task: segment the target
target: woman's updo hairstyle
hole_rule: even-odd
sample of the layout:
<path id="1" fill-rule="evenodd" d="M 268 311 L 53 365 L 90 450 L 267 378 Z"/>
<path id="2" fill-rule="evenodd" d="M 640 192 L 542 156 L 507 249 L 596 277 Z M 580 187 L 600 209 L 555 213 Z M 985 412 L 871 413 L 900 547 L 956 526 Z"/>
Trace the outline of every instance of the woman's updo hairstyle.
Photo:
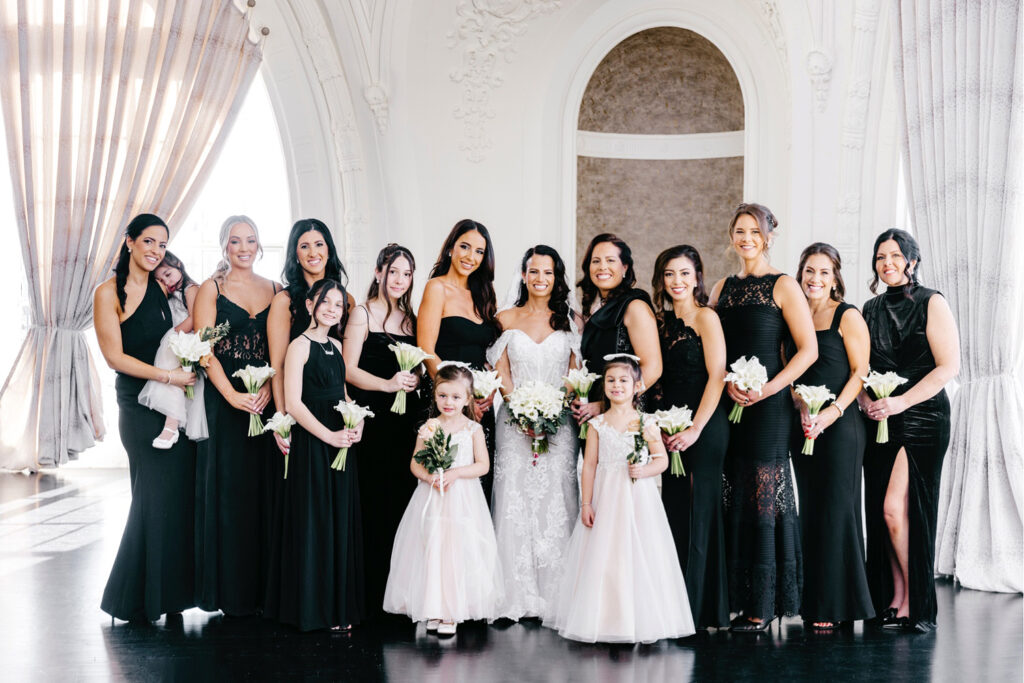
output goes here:
<path id="1" fill-rule="evenodd" d="M 761 232 L 765 239 L 764 254 L 769 253 L 771 240 L 778 228 L 778 222 L 775 216 L 766 206 L 755 203 L 742 203 L 737 206 L 729 225 L 729 235 L 732 235 L 736 224 L 741 215 L 748 215 L 755 219 Z"/>
<path id="2" fill-rule="evenodd" d="M 835 284 L 830 293 L 830 298 L 835 301 L 842 302 L 845 295 L 845 286 L 841 272 L 842 262 L 841 257 L 837 249 L 831 245 L 823 242 L 816 242 L 805 248 L 800 257 L 796 278 L 798 283 L 802 285 L 803 271 L 807 261 L 813 255 L 824 255 L 831 260 Z"/>
<path id="3" fill-rule="evenodd" d="M 229 242 L 231 229 L 234 225 L 239 223 L 247 225 L 252 229 L 257 243 L 257 256 L 262 257 L 264 253 L 257 226 L 253 220 L 247 216 L 243 215 L 235 215 L 227 218 L 222 225 L 219 232 L 219 242 L 222 254 L 222 258 L 211 277 L 219 283 L 223 283 L 226 276 L 230 269 L 230 263 L 227 257 L 227 249 Z"/>
<path id="4" fill-rule="evenodd" d="M 899 247 L 906 261 L 904 273 L 913 285 L 919 284 L 918 274 L 922 261 L 921 252 L 918 242 L 909 232 L 895 228 L 884 231 L 876 238 L 871 255 L 872 272 L 873 278 L 869 286 L 872 293 L 877 294 L 879 279 L 875 264 L 876 255 L 881 244 L 893 239 Z M 907 288 L 906 294 L 907 298 L 912 298 L 911 288 Z"/>

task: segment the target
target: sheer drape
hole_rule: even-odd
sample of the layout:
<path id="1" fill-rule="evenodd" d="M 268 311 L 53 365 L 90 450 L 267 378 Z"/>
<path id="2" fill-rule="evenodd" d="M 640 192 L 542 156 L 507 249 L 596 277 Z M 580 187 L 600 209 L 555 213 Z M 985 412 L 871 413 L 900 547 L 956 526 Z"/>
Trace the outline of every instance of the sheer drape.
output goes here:
<path id="1" fill-rule="evenodd" d="M 1022 501 L 1022 456 L 1024 452 L 1024 400 L 1019 389 L 1024 379 L 1024 274 L 1019 265 L 1019 253 L 1024 244 L 1020 225 L 1021 87 L 1020 3 L 995 0 L 897 0 L 895 28 L 896 81 L 904 127 L 903 147 L 916 233 L 920 236 L 925 262 L 925 282 L 946 294 L 958 322 L 963 349 L 960 388 L 953 398 L 952 439 L 942 478 L 936 554 L 936 571 L 955 576 L 964 586 L 983 590 L 1017 592 L 1022 590 Z"/>
<path id="2" fill-rule="evenodd" d="M 31 297 L 31 328 L 0 394 L 0 467 L 12 470 L 57 465 L 92 445 L 102 434 L 102 423 L 94 413 L 98 387 L 83 332 L 92 324 L 92 291 L 108 275 L 127 221 L 139 211 L 158 213 L 173 227 L 184 218 L 213 163 L 262 57 L 259 45 L 251 39 L 248 17 L 229 0 L 107 0 L 36 2 L 32 0 L 0 1 L 0 86 L 19 238 Z M 5 248 L 15 248 L 12 234 Z"/>

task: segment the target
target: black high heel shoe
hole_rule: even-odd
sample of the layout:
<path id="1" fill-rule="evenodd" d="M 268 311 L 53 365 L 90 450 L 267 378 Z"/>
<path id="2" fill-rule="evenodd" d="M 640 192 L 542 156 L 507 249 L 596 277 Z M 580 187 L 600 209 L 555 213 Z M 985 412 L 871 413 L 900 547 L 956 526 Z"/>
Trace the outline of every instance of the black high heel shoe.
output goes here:
<path id="1" fill-rule="evenodd" d="M 733 624 L 730 628 L 730 632 L 749 633 L 763 633 L 768 631 L 771 623 L 776 618 L 774 617 L 762 619 L 760 622 L 755 622 L 748 618 L 743 622 Z"/>
<path id="2" fill-rule="evenodd" d="M 883 627 L 887 627 L 896 622 L 897 616 L 897 608 L 893 607 L 888 607 L 879 614 L 877 618 L 877 623 Z"/>
<path id="3" fill-rule="evenodd" d="M 914 629 L 909 617 L 894 617 L 890 620 L 884 620 L 882 626 L 883 629 L 890 630 L 897 630 L 908 631 Z"/>

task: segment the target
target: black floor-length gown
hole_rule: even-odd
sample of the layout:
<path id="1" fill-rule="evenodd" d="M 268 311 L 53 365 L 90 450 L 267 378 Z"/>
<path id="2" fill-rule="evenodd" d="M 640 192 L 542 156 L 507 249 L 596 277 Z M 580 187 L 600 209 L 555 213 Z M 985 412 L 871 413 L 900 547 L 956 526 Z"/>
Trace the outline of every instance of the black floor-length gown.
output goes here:
<path id="1" fill-rule="evenodd" d="M 729 434 L 726 401 L 721 401 L 702 431 L 700 438 L 681 454 L 686 475 L 677 477 L 667 472 L 662 475 L 662 497 L 681 565 L 684 571 L 691 612 L 697 628 L 719 627 L 729 625 L 728 582 L 722 502 L 722 475 Z M 661 329 L 661 350 L 665 370 L 655 390 L 660 409 L 688 406 L 696 415 L 709 377 L 700 336 L 670 311 L 666 311 Z"/>
<path id="2" fill-rule="evenodd" d="M 264 616 L 296 627 L 304 631 L 357 624 L 363 617 L 364 591 L 362 557 L 363 543 L 357 480 L 362 458 L 355 457 L 354 448 L 349 452 L 344 471 L 330 468 L 339 450 L 313 436 L 298 424 L 292 427 L 288 478 L 284 481 L 280 501 L 280 530 L 273 547 Z M 303 369 L 302 402 L 318 421 L 332 431 L 344 428 L 344 420 L 335 407 L 345 396 L 345 367 L 340 350 L 330 342 L 322 343 L 311 340 L 308 359 Z"/>
<path id="3" fill-rule="evenodd" d="M 206 611 L 222 610 L 227 615 L 238 616 L 257 614 L 262 608 L 269 562 L 273 511 L 283 476 L 283 458 L 270 431 L 252 438 L 248 436 L 250 413 L 233 408 L 213 386 L 204 391 L 210 437 L 199 445 L 196 482 L 196 578 L 197 604 Z M 248 365 L 259 367 L 269 363 L 266 328 L 269 305 L 255 316 L 218 292 L 216 304 L 216 324 L 229 322 L 228 335 L 215 344 L 214 354 L 236 391 L 246 392 L 242 380 L 231 375 Z M 261 414 L 264 422 L 275 413 L 272 400 Z"/>
<path id="4" fill-rule="evenodd" d="M 836 622 L 870 619 L 875 615 L 865 575 L 861 507 L 861 476 L 865 444 L 864 422 L 857 407 L 853 405 L 816 439 L 812 456 L 800 454 L 805 440 L 799 414 L 794 417 L 791 448 L 799 495 L 801 537 L 804 562 L 804 580 L 801 613 L 806 620 L 814 622 Z M 818 359 L 795 383 L 811 386 L 825 385 L 837 398 L 849 380 L 851 370 L 847 352 L 839 327 L 843 314 L 854 306 L 840 302 L 828 329 L 817 331 Z M 796 354 L 795 345 L 787 346 L 787 355 Z"/>
<path id="5" fill-rule="evenodd" d="M 643 290 L 633 289 L 617 296 L 604 304 L 586 320 L 581 339 L 581 355 L 589 371 L 602 375 L 606 364 L 605 355 L 619 353 L 635 354 L 624 320 L 627 308 L 635 300 L 644 301 L 653 310 L 650 298 Z M 603 395 L 603 382 L 596 381 L 588 397 L 591 403 L 602 400 Z"/>
<path id="6" fill-rule="evenodd" d="M 931 398 L 889 418 L 889 443 L 876 444 L 877 421 L 866 420 L 867 446 L 864 462 L 867 541 L 867 577 L 876 612 L 886 609 L 894 593 L 889 557 L 890 538 L 883 514 L 883 505 L 893 466 L 901 446 L 906 450 L 908 470 L 910 622 L 919 630 L 928 631 L 935 627 L 937 609 L 934 582 L 934 553 L 940 480 L 942 465 L 950 439 L 950 403 L 944 389 Z M 892 395 L 904 394 L 937 366 L 926 335 L 929 298 L 939 292 L 911 283 L 904 287 L 892 288 L 865 303 L 864 314 L 871 337 L 871 369 L 880 372 L 894 371 L 909 381 L 896 389 Z"/>
<path id="7" fill-rule="evenodd" d="M 744 408 L 740 424 L 731 424 L 725 468 L 725 485 L 727 556 L 731 609 L 753 619 L 798 614 L 802 589 L 802 563 L 797 511 L 788 456 L 790 431 L 794 410 L 789 392 L 784 390 Z M 770 380 L 782 370 L 781 354 L 783 343 L 789 336 L 787 324 L 773 297 L 774 286 L 781 274 L 767 274 L 763 276 L 727 277 L 717 307 L 726 339 L 728 364 L 743 356 L 756 356 L 765 368 Z M 730 409 L 733 402 L 726 397 L 726 404 Z"/>
<path id="8" fill-rule="evenodd" d="M 363 558 L 366 590 L 365 615 L 372 618 L 383 614 L 383 598 L 390 566 L 393 541 L 404 511 L 418 482 L 410 473 L 409 466 L 416 440 L 417 428 L 426 420 L 426 385 L 418 392 L 407 392 L 406 412 L 403 416 L 390 411 L 396 395 L 392 393 L 362 390 L 350 384 L 349 393 L 352 400 L 371 409 L 376 416 L 366 420 L 361 441 L 353 447 L 352 452 L 359 462 L 358 481 L 363 523 Z M 387 346 L 398 342 L 416 345 L 415 337 L 408 335 L 389 335 L 382 332 L 368 332 L 360 353 L 359 368 L 378 377 L 389 378 L 399 371 L 397 357 Z"/>
<path id="9" fill-rule="evenodd" d="M 118 551 L 101 599 L 101 608 L 113 617 L 125 620 L 157 620 L 161 614 L 179 612 L 194 606 L 193 571 L 195 444 L 183 437 L 169 450 L 154 449 L 152 442 L 164 427 L 165 416 L 140 404 L 137 397 L 147 381 L 118 372 L 115 383 L 119 415 L 119 436 L 128 456 L 132 496 L 126 524 Z M 150 276 L 145 294 L 137 309 L 120 324 L 123 353 L 152 365 L 162 336 L 173 324 L 166 297 L 154 278 Z"/>
<path id="10" fill-rule="evenodd" d="M 446 316 L 441 319 L 437 339 L 435 343 L 435 354 L 440 361 L 458 361 L 467 363 L 477 370 L 484 369 L 486 362 L 486 349 L 497 339 L 498 330 L 495 324 L 486 321 L 478 323 L 461 316 Z M 494 412 L 493 408 L 484 413 L 480 421 L 484 431 L 489 457 L 493 458 L 495 450 L 494 433 Z M 493 477 L 493 468 L 480 478 L 486 499 L 490 505 Z"/>

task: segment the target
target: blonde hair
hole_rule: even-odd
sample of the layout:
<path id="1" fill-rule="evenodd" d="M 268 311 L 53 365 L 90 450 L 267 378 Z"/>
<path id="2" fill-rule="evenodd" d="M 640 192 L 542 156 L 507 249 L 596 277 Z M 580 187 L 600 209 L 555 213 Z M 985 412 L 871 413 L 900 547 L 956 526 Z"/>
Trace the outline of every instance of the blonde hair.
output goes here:
<path id="1" fill-rule="evenodd" d="M 256 238 L 258 248 L 257 253 L 261 258 L 263 254 L 263 249 L 259 234 L 258 229 L 254 221 L 246 215 L 234 215 L 228 217 L 223 223 L 219 232 L 219 242 L 222 252 L 222 258 L 211 277 L 219 283 L 223 283 L 231 267 L 226 253 L 230 237 L 231 228 L 236 224 L 246 224 L 252 229 Z"/>

